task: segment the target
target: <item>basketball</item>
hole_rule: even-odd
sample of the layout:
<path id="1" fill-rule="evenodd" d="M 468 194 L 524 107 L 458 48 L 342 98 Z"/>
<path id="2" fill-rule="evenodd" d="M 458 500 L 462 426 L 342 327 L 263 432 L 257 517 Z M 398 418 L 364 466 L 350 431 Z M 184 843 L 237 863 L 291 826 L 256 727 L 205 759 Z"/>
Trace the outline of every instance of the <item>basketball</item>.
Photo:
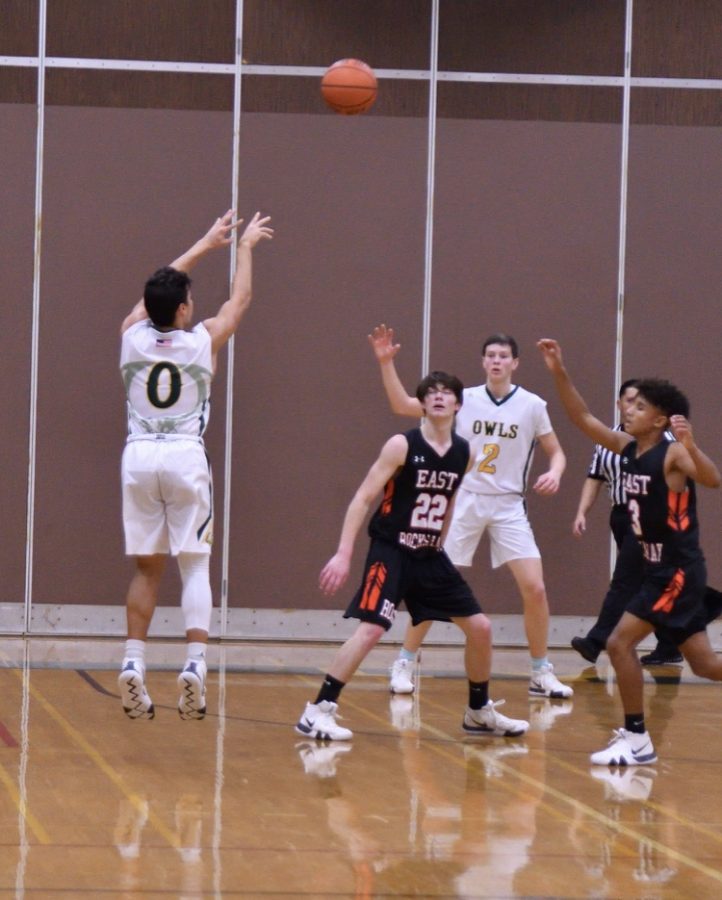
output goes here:
<path id="1" fill-rule="evenodd" d="M 377 97 L 377 79 L 371 67 L 361 60 L 353 59 L 342 59 L 332 64 L 324 74 L 321 83 L 321 92 L 325 101 L 335 112 L 346 115 L 354 115 L 364 112 L 371 107 Z"/>

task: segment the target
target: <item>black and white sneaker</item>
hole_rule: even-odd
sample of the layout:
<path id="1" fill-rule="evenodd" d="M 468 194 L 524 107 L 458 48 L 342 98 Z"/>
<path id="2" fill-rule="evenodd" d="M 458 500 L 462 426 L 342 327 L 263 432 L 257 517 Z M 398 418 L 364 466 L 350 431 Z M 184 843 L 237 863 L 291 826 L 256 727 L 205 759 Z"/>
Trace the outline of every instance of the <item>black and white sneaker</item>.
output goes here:
<path id="1" fill-rule="evenodd" d="M 525 733 L 529 727 L 529 723 L 524 720 L 515 720 L 504 716 L 496 710 L 505 703 L 504 699 L 496 702 L 489 700 L 484 707 L 478 710 L 466 709 L 462 725 L 464 731 L 471 734 L 507 737 L 518 736 Z"/>
<path id="2" fill-rule="evenodd" d="M 657 756 L 649 735 L 646 731 L 641 734 L 630 732 L 621 728 L 614 731 L 614 735 L 607 748 L 592 754 L 590 758 L 592 764 L 606 766 L 632 766 L 649 765 L 657 761 Z"/>
<path id="3" fill-rule="evenodd" d="M 144 684 L 145 669 L 139 660 L 124 659 L 121 671 L 118 677 L 118 685 L 120 690 L 123 709 L 127 716 L 132 719 L 153 719 L 155 714 L 153 704 Z"/>
<path id="4" fill-rule="evenodd" d="M 350 740 L 353 735 L 350 730 L 341 726 L 336 722 L 337 710 L 337 703 L 325 700 L 317 704 L 307 703 L 303 713 L 296 725 L 295 730 L 302 735 L 320 740 Z"/>
<path id="5" fill-rule="evenodd" d="M 188 660 L 183 670 L 178 677 L 177 682 L 180 693 L 178 711 L 182 720 L 200 720 L 204 718 L 206 713 L 206 694 L 205 687 L 207 670 L 205 662 L 201 660 Z"/>

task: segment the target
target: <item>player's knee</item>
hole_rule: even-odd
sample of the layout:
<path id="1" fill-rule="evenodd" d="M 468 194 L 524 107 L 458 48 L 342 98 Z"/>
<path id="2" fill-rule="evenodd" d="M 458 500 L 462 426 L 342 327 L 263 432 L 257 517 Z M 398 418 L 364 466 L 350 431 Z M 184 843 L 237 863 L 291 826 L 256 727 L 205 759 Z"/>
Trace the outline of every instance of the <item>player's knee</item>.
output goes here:
<path id="1" fill-rule="evenodd" d="M 356 637 L 360 641 L 365 652 L 369 652 L 378 642 L 385 632 L 384 627 L 376 623 L 362 622 L 357 629 Z"/>
<path id="2" fill-rule="evenodd" d="M 490 620 L 484 615 L 480 614 L 471 617 L 468 622 L 467 633 L 467 639 L 474 642 L 477 645 L 484 646 L 491 645 L 492 633 Z"/>

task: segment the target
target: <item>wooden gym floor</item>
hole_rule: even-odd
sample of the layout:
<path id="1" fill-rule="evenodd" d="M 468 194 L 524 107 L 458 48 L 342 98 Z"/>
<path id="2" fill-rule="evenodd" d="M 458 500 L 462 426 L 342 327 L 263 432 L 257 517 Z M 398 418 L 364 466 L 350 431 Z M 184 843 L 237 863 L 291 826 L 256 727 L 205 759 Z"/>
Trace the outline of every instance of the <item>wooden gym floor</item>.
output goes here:
<path id="1" fill-rule="evenodd" d="M 385 672 L 397 648 L 378 647 L 342 695 L 341 712 L 356 736 L 350 744 L 317 745 L 294 733 L 293 726 L 333 654 L 335 646 L 244 644 L 210 648 L 209 713 L 203 722 L 181 722 L 176 712 L 176 674 L 183 660 L 183 645 L 171 642 L 150 644 L 148 686 L 157 708 L 154 721 L 129 721 L 121 711 L 116 684 L 122 642 L 0 639 L 0 896 L 17 898 L 374 898 L 378 897 L 591 898 L 719 898 L 722 894 L 722 690 L 675 666 L 646 673 L 649 724 L 660 759 L 653 767 L 614 772 L 589 766 L 588 753 L 605 745 L 621 717 L 606 657 L 590 668 L 571 650 L 553 653 L 558 675 L 575 687 L 574 701 L 529 701 L 525 651 L 496 650 L 492 697 L 506 700 L 505 712 L 533 723 L 524 740 L 470 739 L 459 729 L 466 692 L 459 648 L 424 648 L 419 692 L 412 698 L 389 697 Z"/>

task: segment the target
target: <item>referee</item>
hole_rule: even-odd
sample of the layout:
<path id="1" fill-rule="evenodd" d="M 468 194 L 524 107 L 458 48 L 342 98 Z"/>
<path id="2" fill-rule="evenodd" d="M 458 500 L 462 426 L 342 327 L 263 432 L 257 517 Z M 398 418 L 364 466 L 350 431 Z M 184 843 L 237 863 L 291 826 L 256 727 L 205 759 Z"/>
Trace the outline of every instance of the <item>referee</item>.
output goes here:
<path id="1" fill-rule="evenodd" d="M 643 560 L 638 541 L 629 527 L 629 519 L 621 476 L 621 456 L 599 445 L 595 445 L 593 456 L 581 493 L 573 528 L 574 535 L 581 537 L 586 529 L 586 515 L 599 495 L 602 485 L 606 483 L 612 505 L 609 522 L 618 550 L 617 559 L 609 587 L 596 622 L 584 637 L 575 636 L 570 645 L 587 661 L 594 663 L 626 608 L 627 603 L 641 584 L 643 572 Z M 652 652 L 641 657 L 640 661 L 645 665 L 680 664 L 684 661 L 676 645 L 660 632 L 655 632 L 657 646 Z M 637 379 L 628 379 L 620 387 L 617 405 L 622 421 L 626 412 L 637 397 Z M 704 601 L 708 621 L 713 621 L 722 611 L 722 593 L 707 587 Z M 674 440 L 672 433 L 665 433 L 666 440 Z M 616 430 L 625 430 L 621 423 Z"/>

